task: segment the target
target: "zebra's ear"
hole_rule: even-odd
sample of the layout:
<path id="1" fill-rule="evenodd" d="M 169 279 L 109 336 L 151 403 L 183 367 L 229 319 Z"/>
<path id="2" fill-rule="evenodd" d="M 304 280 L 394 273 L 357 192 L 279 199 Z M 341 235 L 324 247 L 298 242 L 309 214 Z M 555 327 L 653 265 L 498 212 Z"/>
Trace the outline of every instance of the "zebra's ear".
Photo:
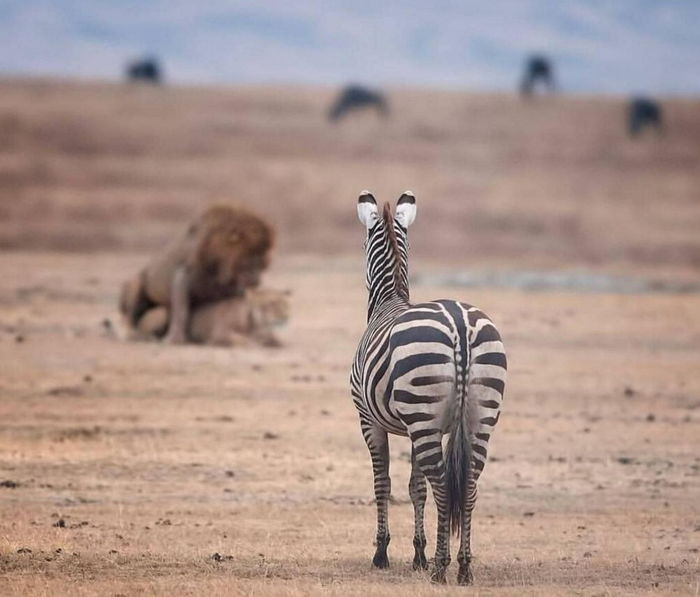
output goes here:
<path id="1" fill-rule="evenodd" d="M 395 217 L 399 224 L 405 228 L 408 228 L 415 220 L 417 208 L 416 207 L 416 201 L 415 197 L 411 191 L 405 191 L 398 200 Z"/>
<path id="2" fill-rule="evenodd" d="M 373 195 L 369 191 L 365 190 L 360 195 L 358 199 L 357 210 L 359 219 L 365 226 L 368 229 L 372 228 L 379 218 L 377 203 Z"/>

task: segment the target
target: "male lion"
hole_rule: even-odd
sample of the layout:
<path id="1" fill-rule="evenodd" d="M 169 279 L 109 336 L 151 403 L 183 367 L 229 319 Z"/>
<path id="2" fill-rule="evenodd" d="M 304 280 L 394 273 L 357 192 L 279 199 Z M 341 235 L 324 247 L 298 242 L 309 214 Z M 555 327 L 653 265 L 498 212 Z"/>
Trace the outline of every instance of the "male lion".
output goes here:
<path id="1" fill-rule="evenodd" d="M 156 306 L 169 307 L 168 329 L 164 339 L 170 343 L 182 343 L 186 341 L 191 309 L 203 304 L 230 297 L 243 296 L 247 288 L 253 288 L 259 284 L 261 273 L 269 264 L 269 253 L 273 243 L 272 228 L 258 216 L 239 207 L 217 205 L 209 208 L 189 227 L 185 235 L 149 263 L 138 275 L 123 286 L 120 301 L 120 309 L 129 327 L 134 331 L 144 313 Z"/>

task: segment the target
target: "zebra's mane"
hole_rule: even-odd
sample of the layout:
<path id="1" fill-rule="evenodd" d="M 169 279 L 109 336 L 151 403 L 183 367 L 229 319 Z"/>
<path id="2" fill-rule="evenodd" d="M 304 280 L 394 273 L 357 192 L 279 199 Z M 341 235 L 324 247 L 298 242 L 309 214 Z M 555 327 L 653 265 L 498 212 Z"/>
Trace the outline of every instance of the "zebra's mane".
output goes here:
<path id="1" fill-rule="evenodd" d="M 390 204 L 386 202 L 383 208 L 383 216 L 384 224 L 388 234 L 389 246 L 394 258 L 394 270 L 393 275 L 395 288 L 398 294 L 407 301 L 409 300 L 409 289 L 405 280 L 401 273 L 401 253 L 396 235 L 396 231 L 394 227 L 394 217 L 392 213 Z"/>

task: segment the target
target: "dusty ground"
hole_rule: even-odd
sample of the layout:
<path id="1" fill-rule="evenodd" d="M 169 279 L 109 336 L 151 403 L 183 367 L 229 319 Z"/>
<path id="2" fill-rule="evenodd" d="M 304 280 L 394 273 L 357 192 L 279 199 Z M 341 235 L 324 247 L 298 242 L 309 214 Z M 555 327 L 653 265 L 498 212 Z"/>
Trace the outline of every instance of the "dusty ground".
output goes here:
<path id="1" fill-rule="evenodd" d="M 106 331 L 101 321 L 114 316 L 115 286 L 141 260 L 108 253 L 95 256 L 15 253 L 0 257 L 3 274 L 0 360 L 3 364 L 0 410 L 0 562 L 5 594 L 300 595 L 312 593 L 380 595 L 409 590 L 416 594 L 445 594 L 410 569 L 412 513 L 406 490 L 408 447 L 404 439 L 393 442 L 392 571 L 380 573 L 369 568 L 374 528 L 370 466 L 348 393 L 348 367 L 363 320 L 364 297 L 361 260 L 281 259 L 268 279 L 271 286 L 294 288 L 293 315 L 284 349 L 237 350 L 124 343 Z M 699 297 L 536 294 L 419 287 L 414 299 L 451 295 L 483 305 L 503 328 L 511 365 L 506 407 L 483 480 L 475 527 L 477 594 L 583 594 L 698 593 L 700 545 L 700 346 Z"/>
<path id="2" fill-rule="evenodd" d="M 0 595 L 363 595 L 532 594 L 700 594 L 700 294 L 604 294 L 413 286 L 413 300 L 450 296 L 477 304 L 492 316 L 504 334 L 510 365 L 505 407 L 481 485 L 474 530 L 476 586 L 468 591 L 454 586 L 436 587 L 410 569 L 412 512 L 407 493 L 408 447 L 404 439 L 393 442 L 392 569 L 385 573 L 370 569 L 374 528 L 370 464 L 348 393 L 348 370 L 364 319 L 362 230 L 353 213 L 356 193 L 367 186 L 386 199 L 412 186 L 421 206 L 411 236 L 415 279 L 470 269 L 574 271 L 697 281 L 700 264 L 700 104 L 696 101 L 670 101 L 668 135 L 631 143 L 623 135 L 621 99 L 561 98 L 525 106 L 508 97 L 406 91 L 394 94 L 395 116 L 384 124 L 367 114 L 333 129 L 322 120 L 330 92 L 294 89 L 201 90 L 4 81 L 0 88 L 0 336 Z M 265 284 L 293 290 L 292 318 L 281 350 L 241 350 L 125 343 L 115 331 L 118 285 L 201 207 L 217 197 L 252 203 L 279 227 L 279 248 Z M 434 515 L 430 502 L 429 549 L 434 546 Z"/>

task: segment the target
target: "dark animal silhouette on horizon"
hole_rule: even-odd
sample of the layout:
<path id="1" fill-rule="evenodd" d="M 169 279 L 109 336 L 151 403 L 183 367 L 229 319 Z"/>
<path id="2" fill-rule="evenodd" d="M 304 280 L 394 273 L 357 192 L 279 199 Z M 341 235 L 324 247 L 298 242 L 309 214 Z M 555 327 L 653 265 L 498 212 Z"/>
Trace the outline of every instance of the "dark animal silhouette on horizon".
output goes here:
<path id="1" fill-rule="evenodd" d="M 329 111 L 328 117 L 332 122 L 337 121 L 344 117 L 348 112 L 359 109 L 372 107 L 376 108 L 379 114 L 384 117 L 389 116 L 389 110 L 388 103 L 385 97 L 381 92 L 373 90 L 357 85 L 350 85 L 342 89 Z"/>
<path id="2" fill-rule="evenodd" d="M 520 92 L 522 97 L 528 97 L 532 95 L 538 83 L 541 83 L 551 94 L 556 90 L 554 71 L 551 61 L 547 58 L 541 55 L 533 55 L 528 58 L 525 65 L 524 74 L 520 86 Z"/>
<path id="3" fill-rule="evenodd" d="M 628 132 L 631 137 L 636 137 L 646 128 L 653 127 L 659 135 L 663 130 L 663 115 L 662 110 L 659 104 L 653 100 L 643 97 L 634 97 L 629 101 L 627 113 L 628 119 Z"/>
<path id="4" fill-rule="evenodd" d="M 152 57 L 147 57 L 130 62 L 126 68 L 126 76 L 129 81 L 140 81 L 155 84 L 161 83 L 162 79 L 162 70 L 157 59 Z"/>

